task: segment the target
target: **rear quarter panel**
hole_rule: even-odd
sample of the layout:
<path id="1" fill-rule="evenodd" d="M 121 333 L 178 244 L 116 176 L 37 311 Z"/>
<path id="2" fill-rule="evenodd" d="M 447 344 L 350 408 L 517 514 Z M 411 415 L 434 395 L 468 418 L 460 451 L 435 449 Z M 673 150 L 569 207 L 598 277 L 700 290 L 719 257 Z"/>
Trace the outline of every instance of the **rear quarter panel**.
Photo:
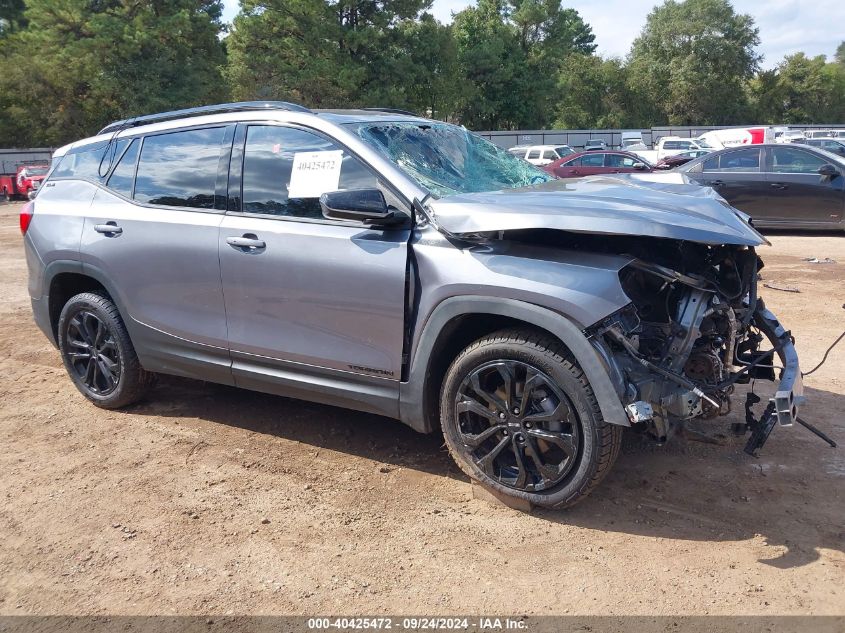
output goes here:
<path id="1" fill-rule="evenodd" d="M 28 289 L 31 297 L 37 299 L 47 294 L 49 288 L 45 287 L 44 270 L 52 262 L 60 260 L 79 261 L 80 244 L 85 215 L 87 214 L 97 189 L 96 185 L 83 181 L 61 180 L 48 182 L 42 189 L 34 201 L 34 214 L 24 241 L 29 274 Z"/>

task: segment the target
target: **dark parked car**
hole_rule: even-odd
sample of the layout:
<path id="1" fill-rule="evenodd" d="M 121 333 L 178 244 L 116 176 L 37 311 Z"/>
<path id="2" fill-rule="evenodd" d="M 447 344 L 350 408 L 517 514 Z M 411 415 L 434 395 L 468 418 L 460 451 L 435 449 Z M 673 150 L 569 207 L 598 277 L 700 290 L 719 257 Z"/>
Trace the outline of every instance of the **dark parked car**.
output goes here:
<path id="1" fill-rule="evenodd" d="M 845 156 L 845 140 L 840 140 L 832 138 L 816 138 L 803 140 L 799 144 L 820 148 L 833 153 Z"/>
<path id="2" fill-rule="evenodd" d="M 633 153 L 618 151 L 599 152 L 595 151 L 587 151 L 568 156 L 542 167 L 544 170 L 554 175 L 563 178 L 612 173 L 647 172 L 652 170 L 652 166 L 639 156 Z"/>
<path id="3" fill-rule="evenodd" d="M 845 208 L 845 161 L 842 157 L 824 150 L 796 144 L 762 144 L 752 146 L 722 150 L 694 160 L 677 169 L 696 182 L 712 187 L 733 206 L 751 216 L 757 227 L 789 227 L 805 229 L 819 229 L 844 228 L 843 215 Z"/>
<path id="4" fill-rule="evenodd" d="M 450 452 L 464 473 L 496 492 L 546 507 L 567 507 L 585 496 L 603 479 L 619 453 L 623 428 L 632 426 L 662 441 L 686 419 L 711 420 L 729 412 L 734 385 L 756 377 L 777 381 L 776 394 L 753 425 L 749 453 L 763 444 L 774 422 L 791 425 L 803 398 L 799 361 L 789 333 L 757 297 L 757 247 L 766 242 L 742 214 L 726 208 L 710 189 L 683 183 L 628 182 L 625 178 L 559 180 L 458 126 L 391 111 L 312 111 L 292 103 L 225 104 L 123 120 L 55 152 L 52 171 L 20 215 L 35 322 L 57 347 L 73 384 L 96 406 L 114 410 L 138 401 L 153 387 L 155 373 L 173 374 L 398 418 L 420 432 L 442 432 Z M 748 373 L 752 362 L 770 362 L 775 352 L 784 370 Z"/>
<path id="5" fill-rule="evenodd" d="M 664 170 L 673 169 L 689 162 L 694 159 L 705 155 L 711 153 L 711 150 L 692 150 L 665 157 L 657 162 L 654 167 L 655 169 Z"/>

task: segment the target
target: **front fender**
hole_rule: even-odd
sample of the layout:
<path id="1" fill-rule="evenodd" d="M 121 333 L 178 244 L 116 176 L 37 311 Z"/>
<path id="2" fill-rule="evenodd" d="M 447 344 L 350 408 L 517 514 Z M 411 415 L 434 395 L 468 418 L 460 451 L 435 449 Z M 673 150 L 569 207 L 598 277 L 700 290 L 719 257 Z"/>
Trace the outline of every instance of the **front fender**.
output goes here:
<path id="1" fill-rule="evenodd" d="M 621 403 L 620 397 L 602 363 L 598 354 L 578 327 L 567 317 L 541 306 L 511 299 L 474 296 L 461 296 L 447 299 L 438 304 L 426 322 L 413 355 L 407 381 L 400 384 L 400 420 L 421 432 L 433 432 L 434 424 L 426 415 L 425 388 L 432 360 L 432 353 L 441 334 L 448 323 L 457 317 L 465 315 L 487 314 L 512 318 L 543 329 L 558 338 L 570 351 L 590 382 L 605 422 L 625 426 L 631 425 Z"/>

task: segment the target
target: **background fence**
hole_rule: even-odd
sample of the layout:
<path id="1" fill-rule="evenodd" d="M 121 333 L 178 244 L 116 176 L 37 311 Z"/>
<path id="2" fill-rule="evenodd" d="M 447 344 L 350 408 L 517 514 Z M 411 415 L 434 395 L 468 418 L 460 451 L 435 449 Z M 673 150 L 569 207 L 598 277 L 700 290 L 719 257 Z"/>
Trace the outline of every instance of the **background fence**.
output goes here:
<path id="1" fill-rule="evenodd" d="M 592 139 L 604 140 L 609 147 L 620 147 L 623 132 L 640 132 L 646 145 L 651 146 L 663 136 L 677 136 L 685 138 L 692 138 L 713 130 L 737 128 L 741 126 L 696 126 L 692 127 L 658 126 L 647 129 L 596 129 L 574 130 L 526 130 L 504 131 L 483 131 L 477 133 L 495 144 L 505 149 L 518 145 L 568 145 L 576 150 L 583 148 L 586 141 Z M 845 124 L 832 124 L 830 125 L 788 125 L 788 129 L 801 131 L 814 130 L 845 129 Z"/>
<path id="2" fill-rule="evenodd" d="M 592 139 L 604 140 L 611 147 L 620 147 L 623 132 L 640 132 L 645 144 L 651 146 L 663 136 L 695 137 L 712 130 L 734 128 L 738 126 L 692 126 L 688 127 L 668 126 L 658 126 L 647 129 L 529 130 L 499 131 L 483 131 L 478 134 L 505 149 L 518 145 L 568 145 L 576 150 L 583 148 L 586 141 Z M 25 163 L 49 161 L 53 150 L 49 148 L 29 148 L 27 149 L 0 149 L 0 174 L 15 173 L 18 166 Z M 817 125 L 789 125 L 788 129 L 801 131 L 814 130 L 845 129 L 845 124 Z"/>

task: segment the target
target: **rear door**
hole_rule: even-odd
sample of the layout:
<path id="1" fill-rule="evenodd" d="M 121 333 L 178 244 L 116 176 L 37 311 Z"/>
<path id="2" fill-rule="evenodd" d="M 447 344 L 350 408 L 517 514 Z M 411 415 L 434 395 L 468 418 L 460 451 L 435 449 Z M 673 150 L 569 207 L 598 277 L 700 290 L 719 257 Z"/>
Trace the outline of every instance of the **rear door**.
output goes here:
<path id="1" fill-rule="evenodd" d="M 768 190 L 761 167 L 761 149 L 757 147 L 747 147 L 718 153 L 704 161 L 700 172 L 688 172 L 689 176 L 702 184 L 710 186 L 733 206 L 757 219 L 762 219 L 770 217 L 768 206 Z"/>
<path id="2" fill-rule="evenodd" d="M 218 255 L 218 233 L 225 209 L 225 197 L 216 195 L 221 188 L 225 192 L 225 171 L 234 125 L 185 129 L 133 139 L 105 183 L 95 195 L 82 232 L 81 254 L 84 266 L 109 281 L 141 361 L 147 369 L 232 383 Z"/>
<path id="3" fill-rule="evenodd" d="M 229 185 L 229 209 L 221 227 L 219 250 L 229 336 L 236 385 L 253 388 L 290 393 L 284 389 L 299 381 L 321 385 L 328 389 L 339 379 L 330 377 L 342 371 L 347 378 L 356 374 L 386 382 L 397 392 L 401 376 L 406 302 L 406 282 L 410 228 L 372 229 L 358 222 L 326 220 L 322 215 L 318 198 L 321 193 L 338 189 L 381 188 L 389 204 L 405 213 L 408 209 L 364 162 L 334 141 L 312 130 L 275 124 L 239 125 L 234 145 Z"/>
<path id="4" fill-rule="evenodd" d="M 819 168 L 829 162 L 824 156 L 807 149 L 784 145 L 769 148 L 765 175 L 769 192 L 768 206 L 770 219 L 780 224 L 810 225 L 828 223 L 837 223 L 842 220 L 845 197 L 843 193 L 843 174 L 833 177 L 823 176 L 818 173 Z"/>

